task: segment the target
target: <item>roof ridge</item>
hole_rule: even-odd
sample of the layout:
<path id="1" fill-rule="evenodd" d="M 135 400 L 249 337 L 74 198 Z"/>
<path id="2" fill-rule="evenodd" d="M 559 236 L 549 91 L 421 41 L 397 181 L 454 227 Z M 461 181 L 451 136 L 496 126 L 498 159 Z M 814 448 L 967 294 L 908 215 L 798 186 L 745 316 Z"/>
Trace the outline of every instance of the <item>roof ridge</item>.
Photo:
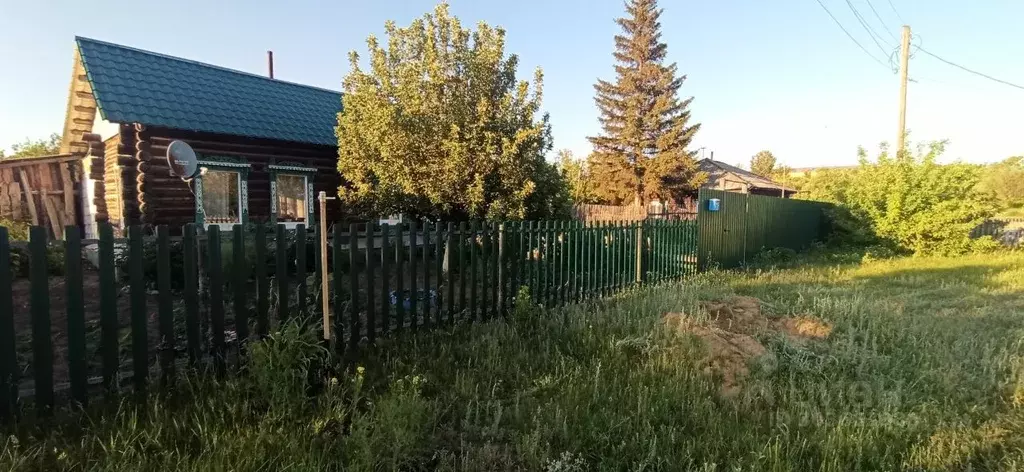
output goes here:
<path id="1" fill-rule="evenodd" d="M 342 92 L 335 90 L 273 78 L 262 75 L 216 65 L 194 60 L 156 52 L 119 44 L 76 35 L 75 38 L 76 44 L 85 41 L 108 46 L 120 48 L 163 58 L 190 63 L 204 67 L 220 70 L 236 74 L 259 78 L 273 83 L 284 84 L 342 95 Z"/>

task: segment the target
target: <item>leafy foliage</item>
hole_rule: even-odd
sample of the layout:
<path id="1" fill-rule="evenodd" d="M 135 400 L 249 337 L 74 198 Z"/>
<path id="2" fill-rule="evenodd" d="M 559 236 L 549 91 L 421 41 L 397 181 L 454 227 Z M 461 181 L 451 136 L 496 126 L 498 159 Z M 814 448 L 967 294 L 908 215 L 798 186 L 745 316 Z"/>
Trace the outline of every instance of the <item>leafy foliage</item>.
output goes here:
<path id="1" fill-rule="evenodd" d="M 400 213 L 446 219 L 477 217 L 514 219 L 564 216 L 568 211 L 569 195 L 555 166 L 546 162 L 545 154 L 551 147 L 551 134 L 548 116 L 540 112 L 544 77 L 538 68 L 532 83 L 516 80 L 518 56 L 505 54 L 505 30 L 480 23 L 475 31 L 464 28 L 456 17 L 450 15 L 445 3 L 403 29 L 389 21 L 385 26 L 389 44 L 382 46 L 374 35 L 368 38 L 369 70 L 361 68 L 357 52 L 350 53 L 351 71 L 344 81 L 344 108 L 338 118 L 339 169 L 344 181 L 338 193 L 346 204 L 363 213 L 387 214 Z"/>
<path id="2" fill-rule="evenodd" d="M 693 98 L 680 99 L 677 94 L 686 76 L 677 76 L 677 64 L 664 65 L 668 46 L 661 41 L 659 18 L 662 12 L 657 6 L 656 0 L 629 0 L 626 5 L 628 16 L 617 20 L 624 33 L 615 37 L 616 78 L 614 82 L 599 80 L 596 86 L 596 102 L 601 114 L 602 135 L 589 138 L 595 148 L 591 161 L 598 197 L 606 203 L 621 204 L 636 201 L 642 205 L 655 198 L 680 200 L 705 181 L 706 175 L 699 171 L 693 152 L 686 150 L 700 125 L 690 123 L 689 105 Z"/>
<path id="3" fill-rule="evenodd" d="M 883 144 L 876 162 L 870 162 L 864 149 L 860 149 L 860 167 L 852 171 L 823 171 L 813 174 L 804 187 L 803 198 L 837 203 L 841 206 L 832 215 L 835 228 L 843 241 L 859 244 L 886 244 L 898 250 L 918 254 L 961 254 L 972 250 L 975 243 L 970 237 L 971 229 L 993 214 L 993 209 L 983 194 L 975 189 L 981 175 L 979 166 L 962 163 L 940 164 L 936 161 L 945 149 L 946 141 L 919 146 L 916 153 L 906 152 L 892 158 Z"/>
<path id="4" fill-rule="evenodd" d="M 62 138 L 60 134 L 56 133 L 52 133 L 48 138 L 32 139 L 27 138 L 22 142 L 11 145 L 12 154 L 8 156 L 0 148 L 0 159 L 7 158 L 21 158 L 45 156 L 58 154 Z"/>
<path id="5" fill-rule="evenodd" d="M 775 156 L 768 150 L 761 150 L 751 158 L 750 165 L 751 172 L 763 177 L 770 178 L 774 175 L 774 171 L 777 163 Z"/>
<path id="6" fill-rule="evenodd" d="M 991 194 L 995 202 L 1001 209 L 1024 208 L 1024 156 L 1014 156 L 985 168 L 978 186 L 978 190 Z"/>
<path id="7" fill-rule="evenodd" d="M 594 187 L 595 184 L 590 176 L 589 161 L 577 160 L 570 150 L 562 149 L 558 154 L 558 165 L 562 178 L 567 186 L 570 197 L 574 204 L 597 203 L 597 196 Z"/>

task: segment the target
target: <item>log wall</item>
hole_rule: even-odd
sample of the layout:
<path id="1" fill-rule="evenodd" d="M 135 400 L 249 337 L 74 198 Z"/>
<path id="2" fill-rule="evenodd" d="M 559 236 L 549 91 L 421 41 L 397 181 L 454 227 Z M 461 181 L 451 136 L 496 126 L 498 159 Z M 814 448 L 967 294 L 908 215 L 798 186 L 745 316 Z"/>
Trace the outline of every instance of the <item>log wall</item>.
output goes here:
<path id="1" fill-rule="evenodd" d="M 134 153 L 123 182 L 132 182 L 122 192 L 127 213 L 130 205 L 136 207 L 138 219 L 130 216 L 128 221 L 158 225 L 165 224 L 175 228 L 195 220 L 195 199 L 189 184 L 171 175 L 165 159 L 167 147 L 172 140 L 186 141 L 202 159 L 212 156 L 221 156 L 242 159 L 251 165 L 248 180 L 248 209 L 250 222 L 264 222 L 270 220 L 270 173 L 266 166 L 272 163 L 294 163 L 314 168 L 318 171 L 313 175 L 314 195 L 322 190 L 335 197 L 340 181 L 337 172 L 337 149 L 332 146 L 322 146 L 200 133 L 180 130 L 144 127 L 130 131 Z M 341 217 L 337 200 L 328 201 L 328 213 L 330 222 Z"/>

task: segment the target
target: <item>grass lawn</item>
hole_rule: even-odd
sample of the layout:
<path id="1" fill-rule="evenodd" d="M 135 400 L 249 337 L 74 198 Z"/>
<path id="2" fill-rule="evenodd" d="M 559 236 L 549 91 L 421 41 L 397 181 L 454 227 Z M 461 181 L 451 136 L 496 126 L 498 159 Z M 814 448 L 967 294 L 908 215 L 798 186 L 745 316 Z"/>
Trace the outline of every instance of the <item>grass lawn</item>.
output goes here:
<path id="1" fill-rule="evenodd" d="M 560 470 L 1024 470 L 1024 252 L 945 259 L 903 259 L 856 264 L 836 259 L 795 268 L 746 273 L 711 273 L 682 283 L 641 290 L 611 300 L 544 315 L 523 306 L 510 321 L 467 325 L 390 340 L 367 355 L 357 370 L 327 382 L 326 390 L 310 402 L 305 395 L 306 359 L 317 350 L 315 343 L 287 330 L 268 342 L 254 344 L 250 375 L 216 384 L 205 380 L 182 384 L 174 396 L 71 423 L 60 422 L 46 434 L 23 430 L 8 438 L 0 458 L 2 470 Z M 799 315 L 829 323 L 832 333 L 823 340 L 800 342 L 767 330 L 755 336 L 770 353 L 754 363 L 731 396 L 721 396 L 720 376 L 707 366 L 702 344 L 663 325 L 662 314 L 684 312 L 699 322 L 709 322 L 701 300 L 722 300 L 734 295 L 759 297 L 769 318 Z"/>

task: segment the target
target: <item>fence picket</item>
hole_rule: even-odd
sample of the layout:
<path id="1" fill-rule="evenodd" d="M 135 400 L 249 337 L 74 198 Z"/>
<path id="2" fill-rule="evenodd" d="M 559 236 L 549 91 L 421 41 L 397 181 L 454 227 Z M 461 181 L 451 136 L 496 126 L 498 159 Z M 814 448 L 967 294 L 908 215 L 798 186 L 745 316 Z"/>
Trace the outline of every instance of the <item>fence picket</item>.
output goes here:
<path id="1" fill-rule="evenodd" d="M 225 319 L 223 293 L 224 282 L 222 268 L 222 244 L 219 225 L 210 225 L 207 242 L 209 290 L 209 307 L 211 335 L 211 355 L 213 359 L 215 372 L 218 377 L 225 376 L 226 364 Z"/>
<path id="2" fill-rule="evenodd" d="M 431 265 L 429 259 L 429 255 L 431 246 L 429 237 L 430 233 L 430 221 L 424 221 L 422 228 L 422 241 L 421 250 L 424 300 L 422 311 L 423 315 L 420 324 L 425 327 L 430 327 L 430 314 L 432 302 L 431 283 Z"/>
<path id="3" fill-rule="evenodd" d="M 188 224 L 183 227 L 183 264 L 184 292 L 186 335 L 187 351 L 190 365 L 193 369 L 198 368 L 201 358 L 201 339 L 199 316 L 198 289 L 198 268 L 197 259 L 198 255 L 196 225 Z M 102 231 L 101 233 L 101 249 L 102 247 Z"/>
<path id="4" fill-rule="evenodd" d="M 144 256 L 143 239 L 143 227 L 136 225 L 128 227 L 129 241 L 129 269 L 130 301 L 131 337 L 133 373 L 133 384 L 135 393 L 140 399 L 146 394 L 149 371 L 148 360 L 148 318 L 146 296 L 147 289 L 144 274 L 143 260 Z"/>
<path id="5" fill-rule="evenodd" d="M 366 333 L 369 344 L 374 344 L 376 337 L 376 314 L 375 310 L 376 300 L 374 293 L 374 286 L 376 282 L 374 275 L 375 268 L 374 235 L 374 230 L 372 221 L 366 224 L 364 235 L 365 247 L 366 299 Z"/>
<path id="6" fill-rule="evenodd" d="M 12 281 L 9 233 L 7 227 L 0 227 L 0 422 L 8 422 L 14 417 L 15 409 L 18 399 L 18 370 L 16 343 L 16 336 L 13 313 Z"/>
<path id="7" fill-rule="evenodd" d="M 410 328 L 413 332 L 417 331 L 418 301 L 418 276 L 417 265 L 418 259 L 416 251 L 418 244 L 417 224 L 413 219 L 409 224 L 410 241 L 408 250 L 409 264 L 410 284 L 408 296 L 409 304 Z M 401 297 L 407 297 L 403 293 Z"/>
<path id="8" fill-rule="evenodd" d="M 464 318 L 467 305 L 466 298 L 467 291 L 465 265 L 465 241 L 467 230 L 467 223 L 464 221 L 459 223 L 457 242 L 453 249 L 457 252 L 459 284 L 460 285 L 458 309 L 459 317 Z"/>
<path id="9" fill-rule="evenodd" d="M 343 268 L 345 263 L 342 248 L 342 225 L 336 224 L 333 229 L 332 245 L 333 265 L 334 269 L 333 274 L 333 312 L 334 316 L 332 325 L 335 352 L 340 357 L 344 356 L 346 345 L 344 338 L 344 327 L 343 318 L 345 303 L 343 296 L 344 290 L 344 285 Z"/>
<path id="10" fill-rule="evenodd" d="M 305 325 L 311 322 L 308 307 L 307 267 L 306 252 L 307 234 L 305 224 L 299 223 L 294 230 L 295 244 L 296 284 L 297 314 Z"/>
<path id="11" fill-rule="evenodd" d="M 405 299 L 404 284 L 405 272 L 403 269 L 403 262 L 405 247 L 404 228 L 400 225 L 395 227 L 397 236 L 395 245 L 396 287 L 395 305 L 397 317 L 396 326 L 396 330 L 401 331 L 404 329 L 405 319 Z"/>
<path id="12" fill-rule="evenodd" d="M 249 315 L 247 285 L 248 287 L 249 270 L 246 257 L 244 227 L 240 225 L 234 225 L 232 229 L 232 270 L 230 275 L 232 279 L 234 322 L 236 336 L 237 350 L 239 354 L 239 365 L 243 362 L 242 357 L 245 353 L 249 335 Z"/>
<path id="13" fill-rule="evenodd" d="M 32 226 L 29 233 L 30 281 L 31 286 L 30 305 L 32 324 L 32 365 L 35 383 L 35 403 L 40 415 L 49 415 L 54 405 L 53 378 L 53 363 L 48 275 L 47 254 L 47 228 L 39 226 Z"/>
<path id="14" fill-rule="evenodd" d="M 170 259 L 170 244 L 168 227 L 160 224 L 157 228 L 157 279 L 158 301 L 158 320 L 160 340 L 158 351 L 161 373 L 160 384 L 165 387 L 173 384 L 175 374 L 174 370 L 175 344 L 173 304 L 171 290 L 171 281 L 172 277 Z"/>
<path id="15" fill-rule="evenodd" d="M 348 351 L 349 356 L 354 356 L 357 351 L 361 335 L 359 299 L 359 290 L 360 286 L 358 276 L 357 266 L 359 258 L 358 237 L 357 224 L 351 223 L 349 227 L 349 283 L 350 297 L 349 308 Z"/>
<path id="16" fill-rule="evenodd" d="M 443 249 L 443 224 L 439 221 L 435 224 L 434 249 L 434 263 L 436 286 L 436 299 L 433 305 L 435 319 L 434 324 L 439 326 L 442 322 L 442 309 L 444 298 L 442 295 L 442 286 L 444 286 L 443 261 L 444 254 Z"/>
<path id="17" fill-rule="evenodd" d="M 289 317 L 289 282 L 287 248 L 287 236 L 285 224 L 278 224 L 275 228 L 275 233 L 276 261 L 274 275 L 278 290 L 278 305 L 277 316 L 279 322 L 285 322 Z"/>
<path id="18" fill-rule="evenodd" d="M 390 302 L 390 283 L 391 279 L 390 248 L 390 226 L 386 223 L 382 223 L 380 228 L 381 238 L 381 297 L 380 330 L 383 336 L 389 332 L 391 315 Z"/>
<path id="19" fill-rule="evenodd" d="M 450 221 L 447 225 L 445 260 L 445 265 L 447 269 L 446 279 L 445 283 L 447 291 L 446 295 L 448 315 L 448 322 L 454 322 L 455 306 L 454 288 L 453 253 L 455 251 L 454 244 L 454 236 L 453 231 L 455 226 Z"/>
<path id="20" fill-rule="evenodd" d="M 72 399 L 79 405 L 83 407 L 87 405 L 87 366 L 86 341 L 83 284 L 81 232 L 77 226 L 66 226 L 65 231 L 65 275 L 66 297 L 66 312 L 68 347 L 67 357 L 68 361 L 68 370 Z"/>
<path id="21" fill-rule="evenodd" d="M 113 393 L 118 389 L 117 378 L 119 363 L 119 323 L 117 311 L 117 295 L 118 291 L 115 279 L 115 262 L 113 228 L 109 223 L 100 223 L 99 228 L 100 239 L 98 248 L 99 264 L 100 300 L 100 314 L 101 336 L 100 345 L 102 353 L 102 373 L 104 385 L 108 393 Z"/>
<path id="22" fill-rule="evenodd" d="M 481 265 L 480 278 L 481 294 L 480 307 L 480 314 L 479 319 L 486 320 L 489 318 L 491 300 L 490 299 L 490 258 L 491 245 L 490 241 L 489 222 L 482 222 L 480 230 L 480 259 Z"/>
<path id="23" fill-rule="evenodd" d="M 477 305 L 478 269 L 477 241 L 478 235 L 478 224 L 475 220 L 470 222 L 470 239 L 469 243 L 470 259 L 470 275 L 469 280 L 470 284 L 469 317 L 469 321 L 477 321 Z"/>
<path id="24" fill-rule="evenodd" d="M 267 247 L 266 234 L 266 226 L 262 224 L 256 225 L 254 248 L 254 257 L 256 285 L 256 330 L 257 336 L 261 338 L 266 336 L 269 331 L 269 280 L 267 276 L 267 258 L 266 251 Z"/>

